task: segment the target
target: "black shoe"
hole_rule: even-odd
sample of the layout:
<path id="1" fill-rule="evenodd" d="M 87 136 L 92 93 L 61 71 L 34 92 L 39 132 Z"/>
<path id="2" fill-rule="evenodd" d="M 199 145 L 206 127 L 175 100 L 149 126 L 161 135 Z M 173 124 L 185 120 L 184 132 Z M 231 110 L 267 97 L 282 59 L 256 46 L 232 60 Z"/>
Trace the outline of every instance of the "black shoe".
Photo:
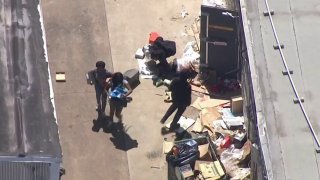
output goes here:
<path id="1" fill-rule="evenodd" d="M 99 105 L 96 105 L 95 109 L 98 113 L 100 110 Z"/>
<path id="2" fill-rule="evenodd" d="M 161 134 L 164 135 L 165 135 L 172 132 L 171 130 L 170 132 L 170 129 L 166 127 L 162 127 L 161 130 Z"/>
<path id="3" fill-rule="evenodd" d="M 166 120 L 162 119 L 160 121 L 161 124 L 164 124 Z"/>

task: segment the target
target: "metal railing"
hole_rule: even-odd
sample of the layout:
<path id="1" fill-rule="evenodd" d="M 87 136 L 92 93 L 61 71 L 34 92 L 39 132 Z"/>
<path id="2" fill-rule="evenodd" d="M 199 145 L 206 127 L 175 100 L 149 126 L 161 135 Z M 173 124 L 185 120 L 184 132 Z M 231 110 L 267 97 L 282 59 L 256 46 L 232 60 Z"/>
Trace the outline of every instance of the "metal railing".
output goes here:
<path id="1" fill-rule="evenodd" d="M 264 0 L 266 5 L 267 11 L 270 21 L 272 28 L 276 41 L 278 48 L 279 46 L 279 50 L 281 57 L 282 61 L 284 65 L 289 78 L 291 84 L 295 95 L 299 104 L 304 115 L 310 130 L 318 147 L 319 148 L 320 148 L 320 144 L 316 134 L 313 128 L 308 115 L 303 105 L 300 97 L 296 88 L 293 80 L 289 69 L 284 55 L 283 53 L 279 39 L 274 25 L 271 12 L 269 7 L 268 0 Z M 320 152 L 318 148 L 316 151 L 319 152 Z"/>

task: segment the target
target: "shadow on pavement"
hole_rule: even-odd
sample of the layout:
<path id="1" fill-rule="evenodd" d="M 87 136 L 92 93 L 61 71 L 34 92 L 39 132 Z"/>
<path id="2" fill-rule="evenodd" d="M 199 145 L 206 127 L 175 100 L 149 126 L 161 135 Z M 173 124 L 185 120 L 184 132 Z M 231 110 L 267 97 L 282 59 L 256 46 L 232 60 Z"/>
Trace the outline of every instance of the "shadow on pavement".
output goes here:
<path id="1" fill-rule="evenodd" d="M 112 127 L 111 128 L 111 133 L 113 137 L 110 137 L 110 139 L 114 144 L 116 148 L 125 151 L 127 151 L 133 148 L 137 148 L 138 147 L 138 143 L 137 140 L 132 139 L 127 133 L 128 128 L 124 127 L 122 122 L 117 122 L 119 123 L 113 123 Z"/>
<path id="2" fill-rule="evenodd" d="M 106 117 L 98 117 L 98 118 L 93 120 L 93 124 L 92 131 L 95 132 L 99 132 L 101 128 L 102 129 L 103 129 L 104 132 L 107 132 L 111 125 L 111 121 L 109 117 L 105 116 Z"/>
<path id="3" fill-rule="evenodd" d="M 137 148 L 138 147 L 138 143 L 137 140 L 132 139 L 127 133 L 127 132 L 129 128 L 126 128 L 122 122 L 112 123 L 109 117 L 107 115 L 106 117 L 98 118 L 96 119 L 98 120 L 93 120 L 93 124 L 92 131 L 95 132 L 99 132 L 101 128 L 102 130 L 103 128 L 103 132 L 112 134 L 112 137 L 110 137 L 110 141 L 113 142 L 114 145 L 116 149 L 121 149 L 119 150 L 127 151 L 133 148 Z"/>

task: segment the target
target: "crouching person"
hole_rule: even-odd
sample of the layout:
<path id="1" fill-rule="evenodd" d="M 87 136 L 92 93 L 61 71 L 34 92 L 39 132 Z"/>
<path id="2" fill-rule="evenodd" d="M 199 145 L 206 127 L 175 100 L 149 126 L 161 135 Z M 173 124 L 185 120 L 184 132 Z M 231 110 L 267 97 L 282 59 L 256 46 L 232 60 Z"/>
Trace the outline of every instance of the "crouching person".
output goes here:
<path id="1" fill-rule="evenodd" d="M 188 72 L 184 70 L 179 73 L 179 77 L 173 79 L 169 86 L 169 91 L 171 91 L 172 101 L 172 103 L 163 117 L 160 122 L 163 124 L 173 113 L 173 112 L 177 110 L 169 129 L 171 130 L 171 131 L 176 129 L 180 127 L 179 126 L 178 122 L 181 116 L 189 105 L 191 104 L 191 87 L 187 80 L 188 78 Z"/>

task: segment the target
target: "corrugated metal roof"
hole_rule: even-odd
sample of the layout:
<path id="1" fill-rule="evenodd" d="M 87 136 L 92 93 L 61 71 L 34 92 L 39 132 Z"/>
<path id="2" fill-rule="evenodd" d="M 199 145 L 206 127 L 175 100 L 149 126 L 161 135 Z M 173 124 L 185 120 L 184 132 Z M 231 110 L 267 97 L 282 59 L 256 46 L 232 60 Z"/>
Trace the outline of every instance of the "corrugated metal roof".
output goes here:
<path id="1" fill-rule="evenodd" d="M 49 180 L 50 178 L 50 166 L 48 163 L 34 162 L 15 162 L 1 161 L 0 164 L 0 180 Z"/>

